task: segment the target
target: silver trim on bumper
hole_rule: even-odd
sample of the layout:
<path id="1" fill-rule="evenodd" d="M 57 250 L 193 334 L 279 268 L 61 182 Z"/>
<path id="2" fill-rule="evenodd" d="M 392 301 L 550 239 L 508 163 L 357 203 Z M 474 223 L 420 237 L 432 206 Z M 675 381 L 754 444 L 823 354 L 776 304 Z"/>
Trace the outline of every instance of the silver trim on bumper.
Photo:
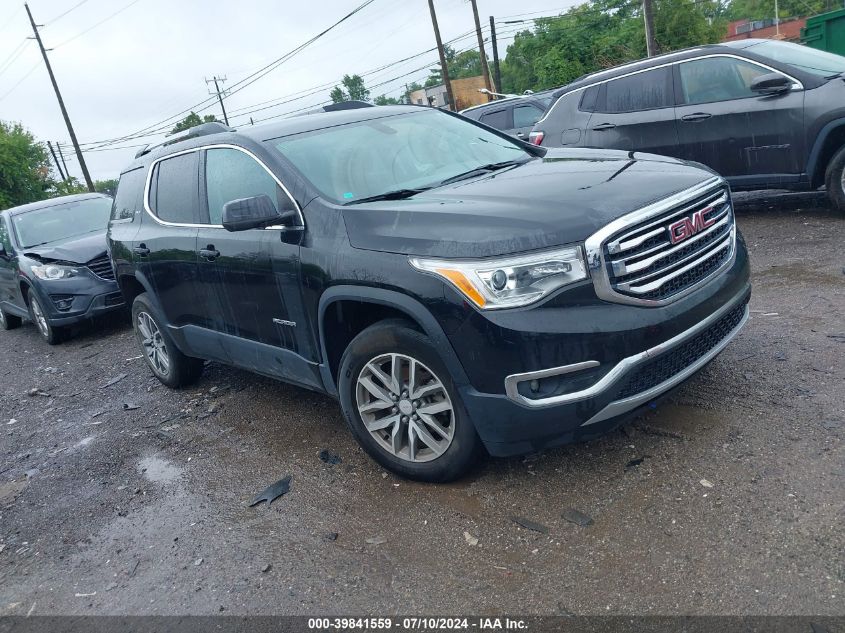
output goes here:
<path id="1" fill-rule="evenodd" d="M 507 396 L 516 403 L 529 408 L 541 408 L 576 402 L 594 397 L 609 388 L 637 365 L 675 347 L 704 330 L 735 307 L 747 294 L 748 284 L 735 299 L 689 329 L 658 345 L 632 356 L 622 359 L 610 371 L 591 387 L 575 392 L 537 399 L 526 398 L 518 392 L 518 384 L 527 380 L 539 379 L 598 366 L 598 362 L 593 360 L 559 367 L 510 375 L 505 378 L 505 388 Z M 712 350 L 706 354 L 703 361 L 698 361 L 675 376 L 645 393 L 659 392 L 667 389 L 681 381 L 724 348 L 744 324 L 748 317 L 748 307 L 740 324 Z M 625 412 L 624 403 L 639 398 L 643 393 L 628 399 L 610 404 L 583 425 L 591 424 L 610 417 L 615 414 L 602 417 L 609 408 L 621 405 L 619 413 Z"/>

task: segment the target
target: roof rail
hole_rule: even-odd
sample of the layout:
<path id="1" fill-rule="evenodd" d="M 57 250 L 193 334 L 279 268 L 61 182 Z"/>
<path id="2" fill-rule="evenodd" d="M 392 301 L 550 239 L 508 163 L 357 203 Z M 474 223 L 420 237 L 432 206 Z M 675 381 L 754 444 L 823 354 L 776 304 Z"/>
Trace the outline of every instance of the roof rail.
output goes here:
<path id="1" fill-rule="evenodd" d="M 319 114 L 329 112 L 348 110 L 371 107 L 377 107 L 372 104 L 364 101 L 354 100 L 350 100 L 318 107 L 314 109 L 292 114 L 287 118 L 292 118 L 306 115 Z"/>
<path id="2" fill-rule="evenodd" d="M 226 132 L 234 132 L 235 128 L 230 127 L 219 122 L 207 122 L 167 136 L 162 142 L 148 145 L 143 148 L 136 153 L 135 158 L 138 158 L 157 148 L 173 144 L 198 137 Z"/>

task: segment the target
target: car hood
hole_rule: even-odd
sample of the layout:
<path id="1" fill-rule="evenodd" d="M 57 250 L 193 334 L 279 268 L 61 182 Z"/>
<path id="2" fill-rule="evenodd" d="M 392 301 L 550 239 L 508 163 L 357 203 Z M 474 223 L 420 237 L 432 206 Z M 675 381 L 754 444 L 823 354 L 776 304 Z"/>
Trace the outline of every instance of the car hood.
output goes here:
<path id="1" fill-rule="evenodd" d="M 579 149 L 552 149 L 542 158 L 486 176 L 423 192 L 407 200 L 370 202 L 344 207 L 343 215 L 351 244 L 356 248 L 434 257 L 484 257 L 521 252 L 583 241 L 600 228 L 617 218 L 668 196 L 713 178 L 714 173 L 700 166 L 661 156 L 622 151 Z"/>
<path id="2" fill-rule="evenodd" d="M 45 262 L 64 262 L 76 264 L 84 264 L 97 257 L 101 256 L 107 252 L 106 231 L 100 231 L 63 241 L 58 241 L 38 246 L 31 247 L 24 250 L 25 256 Z"/>

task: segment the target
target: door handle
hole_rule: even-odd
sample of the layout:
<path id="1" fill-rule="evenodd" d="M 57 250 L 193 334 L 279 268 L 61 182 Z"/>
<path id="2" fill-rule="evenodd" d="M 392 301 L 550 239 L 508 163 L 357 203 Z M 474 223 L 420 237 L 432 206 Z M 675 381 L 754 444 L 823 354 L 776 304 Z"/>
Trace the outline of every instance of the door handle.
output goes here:
<path id="1" fill-rule="evenodd" d="M 702 121 L 711 118 L 712 116 L 710 113 L 698 112 L 693 114 L 684 115 L 682 118 L 683 121 L 692 122 Z"/>
<path id="2" fill-rule="evenodd" d="M 602 123 L 592 128 L 593 131 L 601 131 L 608 130 L 612 129 L 616 127 L 616 125 L 611 123 Z"/>
<path id="3" fill-rule="evenodd" d="M 148 248 L 142 243 L 132 249 L 134 253 L 140 256 L 146 256 L 150 254 L 150 249 Z"/>
<path id="4" fill-rule="evenodd" d="M 199 255 L 208 261 L 212 261 L 220 256 L 220 252 L 212 245 L 208 245 L 207 247 L 199 251 Z"/>

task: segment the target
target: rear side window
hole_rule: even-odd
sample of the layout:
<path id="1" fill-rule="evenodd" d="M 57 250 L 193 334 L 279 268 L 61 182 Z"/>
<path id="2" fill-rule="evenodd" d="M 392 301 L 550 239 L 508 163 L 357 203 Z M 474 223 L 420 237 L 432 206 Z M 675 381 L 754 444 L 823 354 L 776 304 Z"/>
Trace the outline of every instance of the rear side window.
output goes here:
<path id="1" fill-rule="evenodd" d="M 532 105 L 520 105 L 513 108 L 514 128 L 531 127 L 542 117 L 544 111 Z"/>
<path id="2" fill-rule="evenodd" d="M 133 220 L 136 212 L 140 210 L 142 206 L 144 186 L 145 186 L 145 171 L 142 167 L 137 169 L 123 173 L 120 177 L 112 208 L 111 220 Z"/>
<path id="3" fill-rule="evenodd" d="M 756 77 L 771 73 L 768 69 L 746 61 L 728 57 L 712 57 L 678 64 L 684 103 L 689 104 L 697 104 L 760 96 L 749 88 Z"/>
<path id="4" fill-rule="evenodd" d="M 605 84 L 605 100 L 604 107 L 598 110 L 607 113 L 620 113 L 640 111 L 672 106 L 674 101 L 672 95 L 671 72 L 670 67 L 665 67 L 635 74 L 630 76 L 612 80 Z"/>
<path id="5" fill-rule="evenodd" d="M 271 199 L 278 210 L 281 197 L 286 195 L 267 171 L 248 154 L 235 149 L 222 148 L 206 150 L 206 188 L 210 223 L 214 225 L 222 225 L 222 209 L 225 204 L 233 200 L 263 195 L 267 195 Z"/>
<path id="6" fill-rule="evenodd" d="M 583 112 L 592 112 L 595 110 L 597 99 L 601 87 L 599 84 L 588 88 L 583 91 L 581 100 L 579 106 L 579 110 Z"/>
<path id="7" fill-rule="evenodd" d="M 149 204 L 152 210 L 161 220 L 177 223 L 197 223 L 199 219 L 198 215 L 198 152 L 191 152 L 162 160 L 155 165 L 151 184 Z"/>
<path id="8" fill-rule="evenodd" d="M 510 123 L 507 108 L 499 110 L 485 113 L 480 117 L 479 121 L 484 124 L 499 130 L 510 129 Z"/>
<path id="9" fill-rule="evenodd" d="M 11 254 L 12 248 L 10 240 L 9 235 L 8 229 L 4 218 L 0 217 L 0 245 L 5 249 L 8 254 Z"/>

